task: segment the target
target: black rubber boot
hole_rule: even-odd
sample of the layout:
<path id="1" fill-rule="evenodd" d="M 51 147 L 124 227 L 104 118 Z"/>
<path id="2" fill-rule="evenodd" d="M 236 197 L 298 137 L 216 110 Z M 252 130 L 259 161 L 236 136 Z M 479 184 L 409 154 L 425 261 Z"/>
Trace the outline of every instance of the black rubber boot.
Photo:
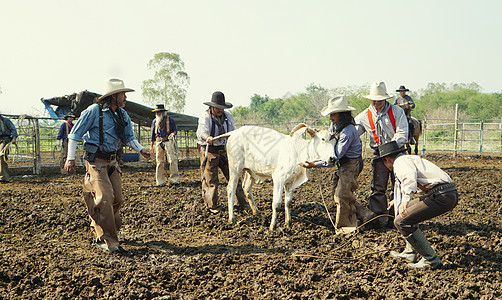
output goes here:
<path id="1" fill-rule="evenodd" d="M 417 263 L 409 264 L 410 267 L 415 268 L 430 268 L 435 269 L 441 266 L 441 261 L 419 228 L 416 231 L 406 238 L 406 239 L 411 245 L 423 258 Z"/>
<path id="2" fill-rule="evenodd" d="M 418 261 L 417 252 L 416 252 L 408 241 L 406 241 L 406 245 L 405 249 L 401 252 L 393 251 L 390 252 L 391 256 L 395 258 L 403 259 L 410 263 L 415 263 Z"/>

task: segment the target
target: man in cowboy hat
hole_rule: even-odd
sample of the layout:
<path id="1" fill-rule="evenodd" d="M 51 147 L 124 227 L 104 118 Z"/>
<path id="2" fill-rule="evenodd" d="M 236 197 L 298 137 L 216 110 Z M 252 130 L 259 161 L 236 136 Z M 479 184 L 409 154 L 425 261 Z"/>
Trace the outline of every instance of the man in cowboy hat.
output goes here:
<path id="1" fill-rule="evenodd" d="M 362 223 L 372 217 L 373 213 L 368 209 L 360 205 L 356 200 L 354 192 L 358 187 L 357 178 L 361 170 L 362 164 L 362 147 L 358 132 L 355 128 L 355 122 L 351 113 L 355 108 L 348 106 L 346 99 L 344 95 L 339 95 L 328 100 L 328 105 L 323 108 L 321 112 L 323 116 L 329 115 L 331 122 L 329 129 L 336 139 L 335 146 L 336 163 L 333 165 L 323 161 L 311 162 L 305 162 L 302 166 L 309 168 L 338 166 L 334 178 L 334 200 L 337 206 L 335 226 L 335 230 L 337 234 L 343 234 L 350 233 L 356 230 L 358 218 Z M 313 132 L 309 132 L 313 137 Z"/>
<path id="2" fill-rule="evenodd" d="M 395 215 L 394 224 L 406 241 L 406 246 L 403 252 L 391 251 L 391 257 L 407 260 L 412 268 L 437 268 L 441 265 L 441 261 L 419 228 L 418 223 L 440 215 L 453 209 L 458 204 L 458 195 L 455 184 L 448 174 L 431 162 L 416 155 L 404 155 L 405 148 L 398 145 L 397 141 L 392 141 L 379 146 L 380 156 L 383 164 L 395 174 L 394 199 L 389 204 L 389 208 L 394 207 Z M 413 194 L 420 190 L 426 194 L 418 198 L 411 199 Z M 417 253 L 423 258 L 417 263 Z"/>
<path id="3" fill-rule="evenodd" d="M 387 197 L 386 192 L 390 171 L 383 165 L 382 161 L 377 159 L 379 157 L 378 146 L 389 141 L 395 141 L 401 146 L 407 142 L 408 132 L 408 126 L 406 116 L 404 112 L 401 108 L 386 101 L 393 96 L 387 94 L 386 87 L 384 82 L 374 82 L 370 88 L 370 94 L 364 97 L 372 101 L 370 106 L 355 117 L 356 127 L 360 135 L 368 131 L 370 138 L 370 146 L 374 151 L 374 156 L 372 162 L 372 170 L 373 176 L 371 186 L 372 193 L 368 196 L 369 208 L 378 215 L 388 214 L 387 205 Z M 381 217 L 378 219 L 381 226 L 387 226 L 388 221 L 388 217 Z"/>
<path id="4" fill-rule="evenodd" d="M 227 139 L 225 138 L 214 140 L 214 137 L 236 129 L 234 120 L 231 114 L 224 110 L 232 107 L 231 103 L 225 102 L 225 97 L 222 92 L 217 91 L 212 94 L 211 102 L 203 102 L 209 107 L 199 119 L 197 132 L 198 144 L 200 147 L 201 159 L 202 193 L 206 208 L 212 213 L 216 214 L 220 211 L 220 207 L 218 203 L 218 187 L 219 183 L 218 176 L 218 168 L 222 170 L 225 178 L 229 179 L 229 171 L 227 154 L 225 146 Z M 245 199 L 240 180 L 239 181 L 236 193 L 237 203 L 235 208 L 242 209 L 250 208 Z"/>
<path id="5" fill-rule="evenodd" d="M 140 145 L 134 135 L 130 118 L 124 108 L 126 101 L 126 92 L 132 92 L 134 89 L 126 88 L 123 81 L 119 79 L 111 79 L 106 81 L 105 94 L 97 98 L 97 103 L 91 105 L 84 110 L 69 135 L 68 152 L 65 169 L 70 175 L 75 169 L 75 152 L 77 143 L 83 139 L 85 151 L 85 157 L 86 174 L 84 180 L 84 198 L 91 221 L 91 225 L 96 235 L 96 244 L 99 248 L 113 252 L 120 250 L 117 232 L 122 223 L 119 211 L 123 201 L 121 182 L 120 167 L 117 161 L 117 152 L 121 142 L 139 152 L 146 158 L 150 158 L 150 151 Z"/>
<path id="6" fill-rule="evenodd" d="M 170 170 L 170 182 L 176 185 L 179 184 L 178 159 L 178 153 L 175 138 L 177 131 L 176 125 L 174 119 L 167 115 L 167 111 L 164 106 L 164 104 L 157 104 L 157 107 L 151 112 L 154 112 L 156 116 L 151 125 L 151 139 L 150 152 L 156 154 L 156 182 L 158 186 L 165 186 L 167 177 L 166 174 L 166 169 Z M 166 159 L 167 157 L 167 165 L 165 165 Z"/>
<path id="7" fill-rule="evenodd" d="M 8 144 L 11 142 L 16 145 L 18 135 L 17 131 L 14 125 L 11 120 L 1 115 L 0 116 L 0 182 L 5 183 L 10 181 L 10 176 L 8 170 L 8 166 L 7 162 L 8 156 Z"/>
<path id="8" fill-rule="evenodd" d="M 68 136 L 70 132 L 74 125 L 72 121 L 76 118 L 73 114 L 69 114 L 64 117 L 65 121 L 61 125 L 57 136 L 57 140 L 61 141 L 60 164 L 60 173 L 64 175 L 68 173 L 64 170 L 64 167 L 66 160 L 68 149 Z"/>
<path id="9" fill-rule="evenodd" d="M 400 95 L 395 99 L 394 104 L 402 108 L 404 111 L 407 117 L 409 126 L 410 144 L 415 144 L 416 142 L 413 136 L 414 127 L 413 123 L 411 119 L 411 111 L 415 108 L 415 104 L 412 98 L 408 95 L 405 93 L 410 90 L 408 89 L 403 85 L 401 85 L 398 90 L 397 88 L 395 92 L 399 92 Z"/>

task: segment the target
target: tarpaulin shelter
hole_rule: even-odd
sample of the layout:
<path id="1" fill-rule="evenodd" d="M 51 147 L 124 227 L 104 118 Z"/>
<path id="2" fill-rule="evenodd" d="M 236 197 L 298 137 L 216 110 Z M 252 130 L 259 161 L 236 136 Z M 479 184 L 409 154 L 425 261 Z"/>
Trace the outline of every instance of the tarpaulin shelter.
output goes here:
<path id="1" fill-rule="evenodd" d="M 101 96 L 99 94 L 85 90 L 81 92 L 59 97 L 47 98 L 49 99 L 43 98 L 41 100 L 52 118 L 61 118 L 70 113 L 74 114 L 78 118 L 83 110 L 95 102 L 96 97 Z M 156 115 L 152 112 L 153 108 L 128 100 L 124 108 L 127 112 L 133 122 L 143 126 L 149 126 Z M 172 117 L 176 123 L 178 130 L 196 131 L 198 124 L 198 118 L 193 116 L 167 111 L 168 115 Z M 57 106 L 55 111 L 51 106 L 51 105 Z"/>

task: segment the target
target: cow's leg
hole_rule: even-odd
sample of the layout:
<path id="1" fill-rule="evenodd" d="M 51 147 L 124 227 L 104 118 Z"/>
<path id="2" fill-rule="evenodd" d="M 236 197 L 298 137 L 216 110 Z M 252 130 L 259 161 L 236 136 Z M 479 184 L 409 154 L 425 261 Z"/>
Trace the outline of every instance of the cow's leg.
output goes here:
<path id="1" fill-rule="evenodd" d="M 295 189 L 285 188 L 285 192 L 284 190 L 285 196 L 285 224 L 287 228 L 290 228 L 291 220 L 290 209 L 290 205 L 291 203 L 294 190 Z"/>
<path id="2" fill-rule="evenodd" d="M 242 182 L 244 193 L 249 204 L 252 210 L 253 215 L 256 215 L 259 211 L 257 206 L 256 205 L 253 197 L 252 188 L 255 182 L 254 178 L 248 173 L 250 172 L 245 172 L 244 175 L 243 182 Z"/>
<path id="3" fill-rule="evenodd" d="M 276 180 L 274 177 L 273 182 L 273 188 L 274 186 L 273 193 L 272 214 L 272 218 L 270 226 L 270 231 L 274 230 L 275 224 L 276 226 L 277 216 L 277 210 L 280 206 L 284 187 L 284 181 L 282 180 Z"/>
<path id="4" fill-rule="evenodd" d="M 236 190 L 239 178 L 239 174 L 240 172 L 233 168 L 229 168 L 229 176 L 227 188 L 227 193 L 228 207 L 229 219 L 227 223 L 232 224 L 234 220 L 234 197 L 235 199 Z"/>

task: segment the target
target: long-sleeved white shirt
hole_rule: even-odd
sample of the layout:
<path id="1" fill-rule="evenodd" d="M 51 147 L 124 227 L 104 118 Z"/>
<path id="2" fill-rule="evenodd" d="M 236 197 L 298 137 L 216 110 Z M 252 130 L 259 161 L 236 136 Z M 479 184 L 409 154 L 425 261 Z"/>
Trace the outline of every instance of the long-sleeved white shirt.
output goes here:
<path id="1" fill-rule="evenodd" d="M 440 168 L 431 162 L 425 159 L 415 155 L 401 155 L 396 158 L 394 162 L 393 169 L 395 175 L 396 181 L 394 194 L 395 198 L 395 207 L 396 213 L 400 203 L 405 202 L 409 202 L 412 194 L 418 192 L 418 184 L 428 189 L 440 184 L 453 182 L 449 175 Z"/>
<path id="2" fill-rule="evenodd" d="M 382 100 L 386 102 L 379 115 L 375 108 L 371 105 L 355 117 L 356 128 L 360 136 L 362 134 L 366 131 L 370 136 L 370 147 L 375 148 L 382 144 L 392 141 L 396 141 L 401 148 L 407 141 L 408 137 L 408 122 L 405 113 L 401 108 L 386 101 Z M 379 144 L 376 143 L 372 133 L 371 132 L 371 128 L 368 117 L 368 110 L 372 111 L 373 121 L 375 125 L 376 133 L 379 139 Z M 388 109 L 392 109 L 395 121 L 396 128 L 395 131 L 388 115 Z"/>
<path id="3" fill-rule="evenodd" d="M 211 133 L 213 126 L 213 121 L 207 109 L 198 120 L 198 127 L 196 133 L 198 140 L 198 144 L 203 146 L 207 144 L 206 139 L 210 136 L 214 137 L 223 134 L 219 132 L 218 126 L 214 125 L 214 134 Z M 223 124 L 224 129 L 228 132 L 236 129 L 235 124 L 233 117 L 230 112 L 224 111 L 224 113 L 227 119 Z M 226 138 L 222 138 L 217 140 L 212 143 L 213 146 L 220 146 L 226 144 Z"/>

